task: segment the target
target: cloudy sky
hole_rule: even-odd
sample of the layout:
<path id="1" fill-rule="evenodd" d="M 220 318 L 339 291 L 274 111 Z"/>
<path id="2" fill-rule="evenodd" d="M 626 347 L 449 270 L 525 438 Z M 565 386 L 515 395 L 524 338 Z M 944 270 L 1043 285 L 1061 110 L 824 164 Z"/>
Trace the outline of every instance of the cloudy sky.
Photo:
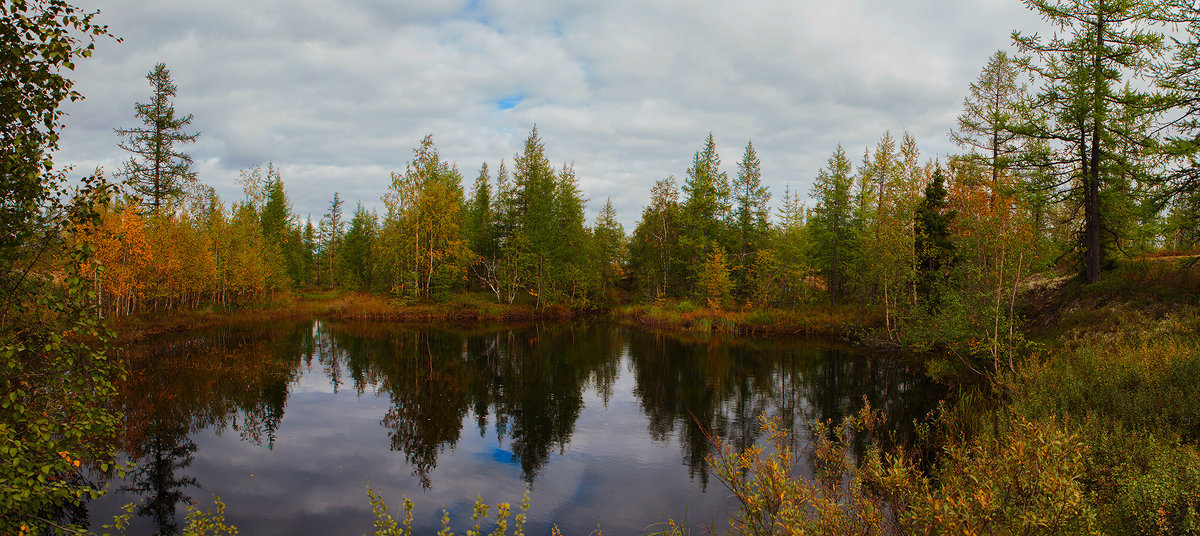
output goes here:
<path id="1" fill-rule="evenodd" d="M 385 1 L 259 0 L 151 1 L 104 0 L 78 3 L 101 11 L 100 19 L 124 42 L 102 41 L 94 58 L 80 63 L 75 75 L 86 100 L 71 105 L 58 161 L 85 171 L 98 165 L 114 172 L 125 158 L 112 128 L 134 126 L 134 103 L 150 99 L 146 75 L 158 61 L 166 63 L 179 90 L 176 111 L 194 114 L 200 140 L 184 149 L 194 157 L 200 180 L 215 187 L 227 202 L 241 196 L 237 171 L 270 160 L 280 167 L 296 213 L 320 219 L 336 190 L 349 202 L 378 207 L 392 170 L 402 170 L 422 136 L 432 132 L 443 157 L 458 166 L 469 186 L 482 162 L 510 162 L 535 124 L 554 163 L 574 162 L 592 217 L 609 196 L 630 232 L 656 179 L 683 175 L 709 131 L 716 137 L 724 168 L 733 174 L 747 141 L 752 139 L 762 162 L 763 177 L 778 202 L 787 186 L 807 193 L 816 172 L 839 143 L 856 159 L 886 131 L 913 133 L 927 158 L 957 152 L 947 138 L 968 88 L 992 51 L 1010 48 L 1010 31 L 1044 28 L 1017 0 L 797 0 L 728 2 L 637 0 L 553 0 Z"/>

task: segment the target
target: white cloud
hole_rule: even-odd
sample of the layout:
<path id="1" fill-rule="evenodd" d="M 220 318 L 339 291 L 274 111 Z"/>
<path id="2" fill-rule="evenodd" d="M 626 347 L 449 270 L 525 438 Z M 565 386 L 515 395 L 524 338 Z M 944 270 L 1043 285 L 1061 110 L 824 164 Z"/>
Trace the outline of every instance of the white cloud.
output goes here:
<path id="1" fill-rule="evenodd" d="M 573 161 L 593 214 L 610 195 L 628 231 L 639 216 L 653 180 L 682 175 L 709 130 L 717 137 L 726 170 L 733 172 L 747 140 L 754 139 L 766 180 L 779 200 L 786 184 L 804 193 L 836 143 L 855 155 L 886 131 L 911 130 L 927 156 L 955 151 L 946 138 L 967 87 L 994 49 L 1007 47 L 1011 29 L 1040 30 L 1040 22 L 1016 2 L 993 0 L 936 1 L 748 2 L 631 1 L 575 2 L 512 0 L 437 2 L 373 0 L 348 4 L 318 1 L 204 2 L 98 1 L 102 19 L 124 42 L 102 42 L 95 57 L 80 64 L 76 77 L 86 100 L 72 105 L 59 159 L 84 170 L 123 161 L 112 128 L 133 125 L 133 104 L 149 96 L 144 76 L 158 61 L 166 62 L 179 88 L 177 111 L 194 114 L 200 142 L 186 149 L 197 159 L 200 178 L 229 199 L 241 194 L 234 181 L 240 168 L 271 159 L 282 168 L 297 213 L 320 215 L 336 189 L 349 201 L 376 206 L 388 182 L 387 171 L 402 169 L 422 135 L 432 132 L 442 154 L 471 179 L 482 161 L 510 160 L 535 123 L 554 162 Z M 512 109 L 498 109 L 497 100 L 517 96 Z"/>

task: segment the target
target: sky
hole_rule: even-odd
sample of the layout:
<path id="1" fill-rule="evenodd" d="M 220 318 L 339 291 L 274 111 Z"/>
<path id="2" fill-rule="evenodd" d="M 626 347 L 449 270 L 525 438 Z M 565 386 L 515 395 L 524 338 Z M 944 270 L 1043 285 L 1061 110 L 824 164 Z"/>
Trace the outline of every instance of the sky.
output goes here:
<path id="1" fill-rule="evenodd" d="M 912 133 L 927 160 L 961 152 L 948 139 L 970 85 L 996 49 L 1011 50 L 1011 31 L 1045 32 L 1045 25 L 1018 0 L 771 0 L 733 2 L 636 0 L 473 0 L 465 1 L 183 0 L 103 0 L 78 4 L 101 12 L 98 19 L 123 40 L 100 40 L 94 57 L 80 62 L 73 74 L 84 100 L 65 106 L 68 115 L 56 163 L 74 165 L 77 176 L 100 166 L 111 176 L 127 158 L 113 129 L 135 127 L 134 104 L 151 98 L 146 75 L 159 61 L 166 64 L 177 87 L 176 113 L 194 115 L 192 130 L 202 133 L 196 143 L 184 145 L 201 182 L 213 186 L 227 203 L 242 197 L 238 171 L 272 161 L 281 171 L 295 214 L 319 221 L 337 191 L 351 213 L 356 202 L 379 209 L 393 171 L 402 171 L 422 137 L 431 133 L 443 159 L 459 167 L 468 191 L 483 161 L 494 171 L 502 158 L 510 165 L 535 124 L 554 165 L 573 163 L 592 220 L 609 197 L 628 233 L 632 231 L 655 181 L 673 175 L 680 181 L 710 131 L 717 142 L 723 169 L 733 177 L 748 140 L 753 142 L 776 207 L 788 187 L 806 196 L 818 171 L 840 143 L 854 162 L 885 133 Z"/>

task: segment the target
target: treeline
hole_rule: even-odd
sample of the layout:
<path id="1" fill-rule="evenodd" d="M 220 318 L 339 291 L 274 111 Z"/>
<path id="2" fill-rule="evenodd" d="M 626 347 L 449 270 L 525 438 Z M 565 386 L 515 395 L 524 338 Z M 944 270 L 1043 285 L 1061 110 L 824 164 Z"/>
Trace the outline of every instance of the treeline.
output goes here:
<path id="1" fill-rule="evenodd" d="M 347 221 L 340 195 L 335 193 L 327 212 L 318 223 L 293 213 L 280 172 L 273 164 L 255 166 L 240 173 L 245 196 L 227 207 L 211 187 L 193 184 L 191 190 L 150 200 L 132 195 L 112 195 L 98 202 L 99 219 L 77 229 L 75 236 L 97 252 L 86 273 L 94 283 L 101 308 L 111 314 L 212 305 L 227 307 L 267 300 L 299 287 L 315 285 L 388 293 L 402 300 L 443 300 L 450 292 L 487 289 L 500 301 L 529 300 L 536 308 L 551 304 L 582 308 L 609 303 L 622 273 L 625 235 L 610 202 L 591 227 L 585 221 L 585 204 L 571 165 L 552 168 L 535 129 L 527 139 L 524 152 L 516 156 L 511 177 L 503 161 L 494 182 L 485 163 L 482 167 L 470 199 L 464 199 L 461 174 L 439 156 L 431 135 L 424 138 L 403 173 L 393 172 L 381 215 L 359 204 Z"/>
<path id="2" fill-rule="evenodd" d="M 98 219 L 78 229 L 75 235 L 90 244 L 96 255 L 83 274 L 93 280 L 103 312 L 120 315 L 149 310 L 164 310 L 205 305 L 233 306 L 267 300 L 312 278 L 316 270 L 315 235 L 311 223 L 302 226 L 292 213 L 279 171 L 270 165 L 265 170 L 261 165 L 242 172 L 241 179 L 247 196 L 227 207 L 210 187 L 202 187 L 186 199 L 164 201 L 163 210 L 143 210 L 135 198 L 115 195 L 98 204 Z"/>
<path id="3" fill-rule="evenodd" d="M 855 304 L 877 310 L 882 318 L 881 342 L 910 345 L 950 343 L 991 355 L 995 366 L 1015 349 L 1016 299 L 1021 278 L 1049 266 L 1076 267 L 1089 283 L 1120 258 L 1196 247 L 1200 207 L 1195 159 L 1200 125 L 1191 120 L 1200 86 L 1195 79 L 1200 33 L 1193 28 L 1172 47 L 1156 29 L 1195 14 L 1182 6 L 1098 6 L 1067 9 L 1039 8 L 1062 32 L 1049 39 L 1015 35 L 1020 57 L 997 51 L 972 85 L 952 137 L 965 151 L 936 161 L 921 157 L 913 137 L 887 134 L 855 164 L 842 146 L 835 149 L 806 196 L 788 189 L 773 213 L 754 146 L 748 142 L 735 171 L 724 171 L 711 133 L 681 179 L 658 180 L 632 234 L 626 237 L 609 202 L 589 226 L 584 198 L 571 165 L 552 166 L 535 128 L 512 161 L 482 166 L 468 192 L 458 168 L 442 160 L 430 136 L 421 141 L 403 171 L 392 173 L 381 214 L 359 205 L 347 219 L 338 193 L 318 224 L 292 214 L 277 170 L 245 172 L 246 197 L 226 210 L 210 189 L 195 187 L 189 159 L 171 144 L 193 141 L 197 134 L 183 132 L 191 116 L 176 116 L 168 101 L 175 91 L 162 64 L 148 75 L 156 98 L 136 109 L 146 128 L 121 130 L 134 157 L 121 173 L 137 200 L 113 204 L 96 236 L 106 272 L 94 276 L 109 310 L 121 314 L 148 308 L 245 303 L 291 288 L 314 284 L 390 294 L 402 300 L 439 300 L 457 291 L 487 291 L 498 301 L 587 308 L 625 300 L 689 300 L 709 308 Z"/>

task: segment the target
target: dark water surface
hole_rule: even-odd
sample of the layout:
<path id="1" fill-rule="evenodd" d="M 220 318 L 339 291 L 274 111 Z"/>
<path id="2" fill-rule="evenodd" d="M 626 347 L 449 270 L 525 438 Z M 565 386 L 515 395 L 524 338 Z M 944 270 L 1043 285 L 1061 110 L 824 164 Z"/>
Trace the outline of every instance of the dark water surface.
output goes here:
<path id="1" fill-rule="evenodd" d="M 890 426 L 902 436 L 935 404 L 941 392 L 921 379 L 920 369 L 820 341 L 669 336 L 592 320 L 552 326 L 461 328 L 307 321 L 234 328 L 157 339 L 129 350 L 136 369 L 125 391 L 124 408 L 129 424 L 123 448 L 137 464 L 124 480 L 112 482 L 113 493 L 90 507 L 94 529 L 109 521 L 126 502 L 141 502 L 132 533 L 171 532 L 183 523 L 184 506 L 189 500 L 211 510 L 215 494 L 227 503 L 226 519 L 244 534 L 370 534 L 373 520 L 366 492 L 368 483 L 387 499 L 394 517 L 402 517 L 402 493 L 414 501 L 417 533 L 435 533 L 444 505 L 464 530 L 477 493 L 489 503 L 519 503 L 527 483 L 533 490 L 527 533 L 547 534 L 554 523 L 566 534 L 585 535 L 600 526 L 606 534 L 641 534 L 670 517 L 722 528 L 736 506 L 721 483 L 709 475 L 704 459 L 712 450 L 698 423 L 743 447 L 760 441 L 758 415 L 779 416 L 803 437 L 812 420 L 840 417 L 861 407 L 864 397 L 886 413 Z"/>

